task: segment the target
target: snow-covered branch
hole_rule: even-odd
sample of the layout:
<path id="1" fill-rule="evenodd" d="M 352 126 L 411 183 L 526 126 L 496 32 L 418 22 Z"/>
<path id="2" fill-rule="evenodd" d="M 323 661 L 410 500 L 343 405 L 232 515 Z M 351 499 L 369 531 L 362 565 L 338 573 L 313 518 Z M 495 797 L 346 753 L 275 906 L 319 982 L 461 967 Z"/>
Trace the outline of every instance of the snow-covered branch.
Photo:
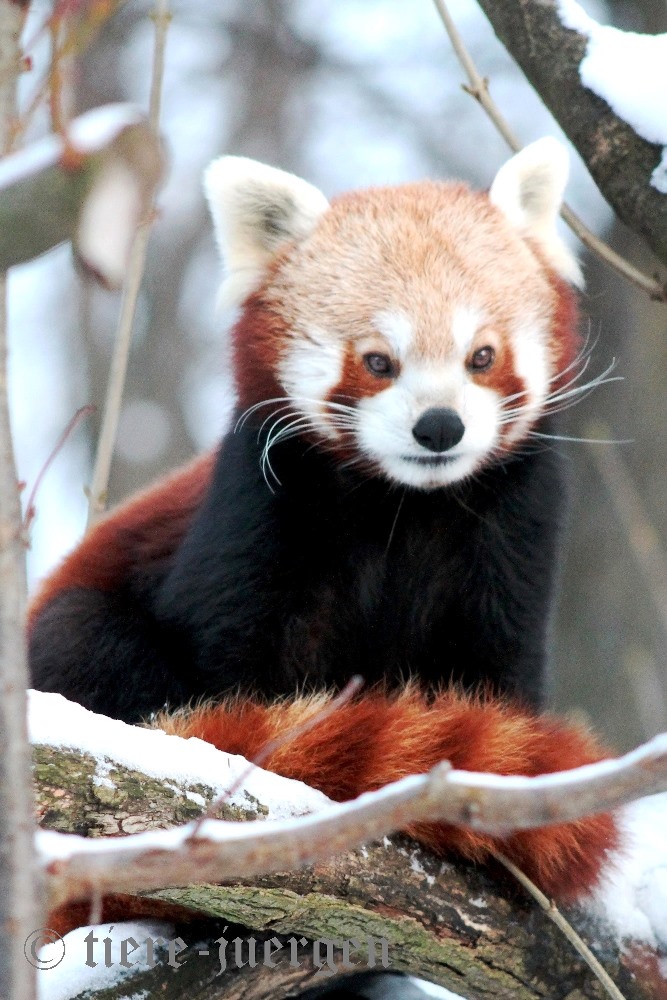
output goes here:
<path id="1" fill-rule="evenodd" d="M 468 84 L 463 87 L 482 107 L 499 132 L 514 152 L 518 152 L 522 145 L 492 97 L 489 82 L 479 71 L 463 40 L 445 0 L 433 0 L 442 20 L 455 52 L 468 79 Z M 569 205 L 564 203 L 561 208 L 561 217 L 587 248 L 620 274 L 658 301 L 667 301 L 667 285 L 641 271 L 591 231 Z"/>
<path id="2" fill-rule="evenodd" d="M 240 824 L 206 819 L 194 837 L 192 825 L 104 842 L 50 833 L 39 834 L 39 847 L 47 875 L 51 907 L 72 899 L 87 899 L 113 892 L 128 892 L 224 880 L 301 867 L 418 822 L 439 821 L 499 835 L 515 830 L 566 822 L 614 808 L 645 795 L 667 789 L 667 733 L 623 757 L 556 774 L 533 777 L 505 777 L 452 770 L 445 761 L 427 774 L 408 777 L 353 801 L 324 807 L 314 815 L 277 820 L 269 824 L 259 821 Z M 123 726 L 71 706 L 73 712 L 96 719 L 96 728 Z M 125 726 L 128 736 L 115 735 L 116 744 L 128 741 L 136 731 L 144 740 L 157 735 Z M 168 741 L 184 742 L 161 734 L 161 747 L 152 751 L 163 758 Z M 69 731 L 80 736 L 86 721 L 69 724 Z M 67 705 L 59 696 L 37 695 L 38 703 L 56 698 Z"/>
<path id="3" fill-rule="evenodd" d="M 667 84 L 667 36 L 644 36 L 599 26 L 572 0 L 526 0 L 519 5 L 511 0 L 478 0 L 497 34 L 584 159 L 597 185 L 620 218 L 644 239 L 663 262 L 667 262 L 667 207 L 665 171 L 667 136 L 664 114 L 664 95 Z M 619 87 L 623 92 L 623 101 L 617 101 Z"/>
<path id="4" fill-rule="evenodd" d="M 573 804 L 549 804 L 563 777 L 518 782 L 439 769 L 432 775 L 412 778 L 353 803 L 337 805 L 301 783 L 254 767 L 195 738 L 186 739 L 100 717 L 56 695 L 32 692 L 30 718 L 39 809 L 42 826 L 88 834 L 87 839 L 44 831 L 37 841 L 56 901 L 79 895 L 85 902 L 53 909 L 48 923 L 62 932 L 89 921 L 107 923 L 149 915 L 152 919 L 221 918 L 243 928 L 260 942 L 271 937 L 338 938 L 344 926 L 353 938 L 372 934 L 388 941 L 392 969 L 412 972 L 460 991 L 529 999 L 560 988 L 560 977 L 583 997 L 597 997 L 595 982 L 575 954 L 541 914 L 481 867 L 454 867 L 402 838 L 369 843 L 373 837 L 420 816 L 472 817 L 476 825 L 508 822 L 491 803 L 509 791 L 507 813 L 520 806 L 531 821 L 558 808 L 572 816 Z M 667 936 L 659 875 L 667 860 L 662 830 L 667 796 L 659 796 L 631 806 L 622 815 L 623 851 L 611 857 L 606 882 L 575 919 L 578 930 L 601 947 L 608 968 L 628 998 L 645 1000 L 639 958 L 654 960 Z M 657 788 L 665 774 L 666 740 L 661 740 L 619 762 L 569 774 L 576 790 L 598 780 L 616 787 L 614 797 L 629 798 L 631 785 Z M 214 802 L 223 803 L 216 813 L 234 821 L 164 829 L 205 814 Z M 260 987 L 261 970 L 251 977 L 257 996 L 278 996 L 282 978 L 272 967 L 270 981 Z M 161 974 L 156 970 L 139 984 L 152 996 L 161 996 Z M 68 958 L 80 967 L 83 945 L 67 944 Z M 217 997 L 237 995 L 223 976 Z M 100 841 L 100 834 L 123 834 L 142 830 L 141 835 Z M 318 858 L 315 866 L 285 873 L 291 866 Z M 188 885 L 139 892 L 140 885 Z M 535 787 L 539 793 L 535 804 L 521 805 Z M 541 945 L 536 967 L 532 944 L 537 934 Z M 618 954 L 621 937 L 635 941 Z M 598 924 L 599 914 L 610 917 L 611 927 Z M 194 961 L 189 972 L 207 975 Z M 364 840 L 367 845 L 355 851 L 347 848 Z M 299 976 L 307 983 L 307 962 Z"/>

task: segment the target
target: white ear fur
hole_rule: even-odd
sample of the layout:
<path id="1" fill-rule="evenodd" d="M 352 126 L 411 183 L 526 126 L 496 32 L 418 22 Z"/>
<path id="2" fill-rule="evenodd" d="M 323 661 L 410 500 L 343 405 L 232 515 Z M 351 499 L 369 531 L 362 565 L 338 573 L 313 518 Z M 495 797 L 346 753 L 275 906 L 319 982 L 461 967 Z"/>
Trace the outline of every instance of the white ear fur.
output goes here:
<path id="1" fill-rule="evenodd" d="M 328 201 L 318 189 L 294 175 L 247 158 L 224 156 L 213 161 L 204 172 L 204 187 L 213 220 L 218 246 L 225 265 L 225 278 L 220 294 L 221 304 L 227 306 L 238 305 L 258 286 L 269 262 L 284 243 L 305 238 L 315 227 L 319 218 L 328 207 Z"/>
<path id="2" fill-rule="evenodd" d="M 568 281 L 578 287 L 583 287 L 584 281 L 578 262 L 558 234 L 556 225 L 569 172 L 569 159 L 565 147 L 555 139 L 546 137 L 527 146 L 503 165 L 498 172 L 489 191 L 489 198 L 520 232 L 536 240 L 557 272 Z"/>

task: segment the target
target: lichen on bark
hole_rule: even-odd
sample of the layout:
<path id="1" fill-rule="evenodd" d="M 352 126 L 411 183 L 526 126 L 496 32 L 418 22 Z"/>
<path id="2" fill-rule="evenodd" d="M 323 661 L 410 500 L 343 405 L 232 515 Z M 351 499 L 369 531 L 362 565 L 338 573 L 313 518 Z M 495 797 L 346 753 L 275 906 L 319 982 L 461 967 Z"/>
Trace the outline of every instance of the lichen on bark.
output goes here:
<path id="1" fill-rule="evenodd" d="M 118 836 L 150 830 L 165 829 L 195 820 L 217 797 L 217 790 L 201 783 L 185 783 L 154 778 L 111 761 L 101 764 L 94 756 L 80 751 L 38 746 L 34 748 L 34 770 L 37 789 L 37 812 L 40 823 L 47 828 L 88 837 Z M 222 801 L 211 814 L 217 818 L 235 821 L 260 819 L 268 814 L 268 808 L 244 791 L 248 806 L 238 806 Z"/>

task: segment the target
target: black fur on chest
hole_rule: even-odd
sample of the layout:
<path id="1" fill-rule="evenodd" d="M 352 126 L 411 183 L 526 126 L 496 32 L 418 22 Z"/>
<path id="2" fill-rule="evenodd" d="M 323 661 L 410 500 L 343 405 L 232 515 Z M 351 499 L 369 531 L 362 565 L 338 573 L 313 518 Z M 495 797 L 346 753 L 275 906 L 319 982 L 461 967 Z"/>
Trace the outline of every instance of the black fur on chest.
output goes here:
<path id="1" fill-rule="evenodd" d="M 271 459 L 277 481 L 264 479 L 260 467 L 261 441 L 250 427 L 226 438 L 221 450 L 210 493 L 156 595 L 153 612 L 184 643 L 187 659 L 196 665 L 188 680 L 194 695 L 216 695 L 234 686 L 274 695 L 327 685 L 339 686 L 358 673 L 369 683 L 384 680 L 392 684 L 412 675 L 433 686 L 454 680 L 468 687 L 487 686 L 537 704 L 542 694 L 562 492 L 558 460 L 551 450 L 536 451 L 508 461 L 464 483 L 431 492 L 405 488 L 340 470 L 329 456 L 296 439 L 272 450 Z"/>
<path id="2" fill-rule="evenodd" d="M 29 647 L 34 685 L 43 690 L 59 692 L 98 712 L 135 722 L 160 709 L 241 690 L 270 696 L 341 685 L 357 673 L 370 685 L 381 681 L 392 686 L 413 675 L 427 689 L 454 681 L 471 690 L 481 686 L 538 707 L 543 698 L 563 492 L 558 456 L 550 449 L 528 451 L 455 486 L 428 491 L 396 487 L 383 480 L 340 469 L 331 456 L 296 438 L 271 449 L 271 462 L 278 481 L 264 479 L 258 430 L 247 427 L 223 440 L 209 491 L 175 552 L 159 563 L 142 561 L 113 589 L 100 590 L 77 586 L 59 591 L 42 611 L 33 628 Z"/>

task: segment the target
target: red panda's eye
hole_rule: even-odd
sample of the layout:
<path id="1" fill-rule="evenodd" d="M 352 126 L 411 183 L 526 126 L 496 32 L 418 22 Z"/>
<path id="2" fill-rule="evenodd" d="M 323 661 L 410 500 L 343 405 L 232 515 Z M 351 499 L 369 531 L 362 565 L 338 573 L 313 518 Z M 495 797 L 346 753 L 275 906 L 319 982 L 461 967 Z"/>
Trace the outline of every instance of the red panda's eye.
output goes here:
<path id="1" fill-rule="evenodd" d="M 393 377 L 397 374 L 395 365 L 391 358 L 387 355 L 379 353 L 369 353 L 363 356 L 364 363 L 369 372 L 378 377 Z"/>
<path id="2" fill-rule="evenodd" d="M 496 354 L 495 349 L 490 346 L 486 346 L 474 352 L 468 363 L 468 368 L 472 371 L 480 372 L 488 370 L 492 365 L 495 360 Z"/>

